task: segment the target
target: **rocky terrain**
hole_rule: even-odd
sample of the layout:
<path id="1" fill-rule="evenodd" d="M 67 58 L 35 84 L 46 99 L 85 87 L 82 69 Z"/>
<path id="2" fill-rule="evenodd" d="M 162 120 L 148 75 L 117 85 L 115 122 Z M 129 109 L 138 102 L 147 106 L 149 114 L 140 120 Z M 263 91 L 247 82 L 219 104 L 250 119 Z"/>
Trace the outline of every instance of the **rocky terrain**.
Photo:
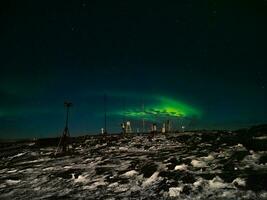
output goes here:
<path id="1" fill-rule="evenodd" d="M 73 142 L 72 151 L 69 155 L 58 157 L 52 156 L 55 151 L 56 146 L 42 145 L 34 142 L 8 143 L 2 143 L 0 158 L 0 199 L 215 199 L 267 199 L 267 139 L 266 126 L 232 132 L 202 131 L 150 136 L 149 135 L 125 137 L 117 136 L 98 137 L 88 136 Z"/>

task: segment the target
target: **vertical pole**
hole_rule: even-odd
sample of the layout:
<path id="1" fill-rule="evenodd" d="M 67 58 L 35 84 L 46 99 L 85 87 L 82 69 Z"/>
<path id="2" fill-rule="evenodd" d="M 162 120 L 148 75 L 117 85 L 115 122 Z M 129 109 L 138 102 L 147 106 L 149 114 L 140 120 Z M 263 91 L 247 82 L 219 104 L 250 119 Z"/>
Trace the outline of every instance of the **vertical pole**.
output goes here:
<path id="1" fill-rule="evenodd" d="M 68 122 L 69 110 L 69 106 L 67 104 L 66 109 L 67 109 L 66 112 L 66 123 L 65 127 L 68 128 Z"/>
<path id="2" fill-rule="evenodd" d="M 62 146 L 62 152 L 64 153 L 68 151 L 68 137 L 70 136 L 68 128 L 69 114 L 69 110 L 72 105 L 73 104 L 69 102 L 65 102 L 64 105 L 66 108 L 66 120 L 65 129 L 64 129 L 62 137 L 60 139 L 58 147 L 56 153 L 57 153 L 59 146 Z"/>
<path id="3" fill-rule="evenodd" d="M 145 113 L 144 101 L 143 99 L 142 106 L 143 117 L 142 122 L 142 131 L 144 134 L 145 130 L 145 121 L 144 117 Z"/>
<path id="4" fill-rule="evenodd" d="M 104 130 L 105 128 L 104 133 L 105 135 L 107 132 L 107 105 L 105 104 L 107 104 L 106 100 L 107 102 L 107 97 L 105 93 L 104 98 Z"/>
<path id="5" fill-rule="evenodd" d="M 125 123 L 126 119 L 125 115 L 126 117 L 126 110 L 125 112 L 126 108 L 126 101 L 124 96 L 123 98 L 123 123 Z"/>
<path id="6" fill-rule="evenodd" d="M 123 117 L 122 122 L 123 128 L 122 133 L 125 137 L 127 125 L 126 124 L 126 98 L 124 95 L 123 100 Z"/>

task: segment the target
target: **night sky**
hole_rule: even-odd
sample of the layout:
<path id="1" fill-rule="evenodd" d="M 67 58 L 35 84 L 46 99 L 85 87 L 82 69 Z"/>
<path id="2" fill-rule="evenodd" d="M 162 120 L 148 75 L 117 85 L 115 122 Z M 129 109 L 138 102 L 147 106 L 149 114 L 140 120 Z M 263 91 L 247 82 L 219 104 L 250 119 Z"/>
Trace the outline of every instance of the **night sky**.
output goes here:
<path id="1" fill-rule="evenodd" d="M 131 120 L 135 129 L 141 125 L 141 119 L 145 118 L 147 126 L 154 122 L 160 123 L 171 118 L 174 128 L 179 129 L 182 125 L 189 129 L 234 129 L 267 122 L 267 66 L 266 48 L 267 44 L 267 0 L 253 1 L 244 0 L 222 1 L 217 0 L 203 1 L 199 0 L 159 1 L 135 1 L 87 0 L 22 1 L 2 0 L 0 4 L 0 20 L 1 24 L 0 39 L 0 138 L 52 137 L 60 135 L 64 128 L 65 112 L 63 104 L 66 99 L 74 103 L 70 114 L 70 134 L 75 135 L 99 133 L 104 124 L 104 94 L 107 95 L 108 132 L 120 132 L 120 124 L 124 118 Z"/>

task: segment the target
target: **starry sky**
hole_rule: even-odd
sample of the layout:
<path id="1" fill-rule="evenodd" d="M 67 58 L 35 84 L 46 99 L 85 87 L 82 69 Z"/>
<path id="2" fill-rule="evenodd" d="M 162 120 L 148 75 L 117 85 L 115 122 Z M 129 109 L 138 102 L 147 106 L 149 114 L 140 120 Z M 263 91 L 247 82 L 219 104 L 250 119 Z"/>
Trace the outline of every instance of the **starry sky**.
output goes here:
<path id="1" fill-rule="evenodd" d="M 99 133 L 104 123 L 104 94 L 107 94 L 107 124 L 108 132 L 119 132 L 122 119 L 131 120 L 134 128 L 140 127 L 141 119 L 145 118 L 147 126 L 151 123 L 161 123 L 169 118 L 173 123 L 173 128 L 178 129 L 183 126 L 189 129 L 234 129 L 267 122 L 266 90 L 267 84 L 267 64 L 266 51 L 267 41 L 266 36 L 267 0 L 252 1 L 244 0 L 225 1 L 213 0 L 149 1 L 69 0 L 45 1 L 27 0 L 23 1 L 3 0 L 0 4 L 1 26 L 0 43 L 0 138 L 52 137 L 60 135 L 64 127 L 65 113 L 63 104 L 66 99 L 74 104 L 70 113 L 70 134 L 75 135 Z"/>

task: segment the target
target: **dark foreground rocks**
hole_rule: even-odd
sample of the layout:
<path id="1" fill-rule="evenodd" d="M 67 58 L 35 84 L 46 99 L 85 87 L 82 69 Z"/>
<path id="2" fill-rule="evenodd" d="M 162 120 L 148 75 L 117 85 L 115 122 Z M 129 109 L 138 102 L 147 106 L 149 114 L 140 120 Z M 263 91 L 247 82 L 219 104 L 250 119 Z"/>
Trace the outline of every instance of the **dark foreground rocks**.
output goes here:
<path id="1" fill-rule="evenodd" d="M 52 157 L 56 147 L 51 141 L 40 143 L 25 142 L 21 143 L 3 144 L 1 149 L 0 182 L 0 199 L 206 199 L 267 199 L 267 171 L 266 126 L 261 126 L 234 132 L 218 131 L 207 131 L 189 132 L 165 135 L 157 135 L 153 137 L 143 136 L 122 137 L 118 136 L 104 137 L 86 137 L 73 140 L 73 152 L 64 156 Z"/>

